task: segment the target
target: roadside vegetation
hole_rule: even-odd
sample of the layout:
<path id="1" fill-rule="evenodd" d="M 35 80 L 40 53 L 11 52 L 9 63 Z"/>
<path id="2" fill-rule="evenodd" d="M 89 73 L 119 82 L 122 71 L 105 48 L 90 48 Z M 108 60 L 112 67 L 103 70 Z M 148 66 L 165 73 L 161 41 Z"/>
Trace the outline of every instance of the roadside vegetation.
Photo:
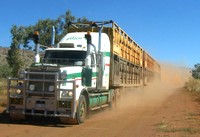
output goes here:
<path id="1" fill-rule="evenodd" d="M 174 120 L 172 116 L 170 120 L 163 120 L 155 124 L 154 125 L 156 131 L 158 132 L 162 132 L 163 134 L 167 133 L 168 134 L 181 134 L 184 136 L 195 136 L 200 133 L 199 124 L 199 120 L 198 122 L 199 116 L 199 111 L 197 110 L 198 111 L 187 112 L 187 114 L 182 115 L 186 118 L 183 120 L 187 121 L 188 125 L 178 125 L 177 123 L 181 122 L 182 121 L 174 117 L 175 118 Z M 194 69 L 191 70 L 191 76 L 187 82 L 185 84 L 185 88 L 183 91 L 190 95 L 194 100 L 200 102 L 200 65 L 199 63 L 195 65 L 194 64 Z"/>
<path id="2" fill-rule="evenodd" d="M 191 71 L 192 75 L 192 77 L 187 81 L 189 82 L 186 82 L 185 86 L 188 92 L 195 93 L 193 94 L 199 95 L 200 98 L 200 65 L 199 63 L 194 65 L 194 69 Z"/>
<path id="3" fill-rule="evenodd" d="M 200 95 L 200 80 L 198 79 L 190 78 L 188 82 L 186 82 L 185 86 L 189 92 L 195 93 Z"/>
<path id="4" fill-rule="evenodd" d="M 185 133 L 194 134 L 199 133 L 199 130 L 191 127 L 185 127 L 179 128 L 175 126 L 172 126 L 171 124 L 164 121 L 161 121 L 161 122 L 154 125 L 156 127 L 156 131 L 161 132 L 171 132 L 172 133 L 177 132 L 181 132 Z"/>
<path id="5" fill-rule="evenodd" d="M 6 105 L 7 94 L 6 87 L 6 79 L 1 79 L 0 82 L 0 107 L 5 107 Z"/>

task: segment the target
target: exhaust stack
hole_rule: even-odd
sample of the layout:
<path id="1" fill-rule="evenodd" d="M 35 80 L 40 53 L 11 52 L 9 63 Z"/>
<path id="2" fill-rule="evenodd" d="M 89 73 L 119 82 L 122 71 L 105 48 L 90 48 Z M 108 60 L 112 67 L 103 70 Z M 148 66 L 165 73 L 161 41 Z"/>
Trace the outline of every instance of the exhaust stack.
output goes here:
<path id="1" fill-rule="evenodd" d="M 52 29 L 52 33 L 51 46 L 54 47 L 55 41 L 55 27 L 53 25 Z"/>
<path id="2" fill-rule="evenodd" d="M 39 49 L 40 48 L 39 41 L 39 32 L 37 31 L 36 30 L 33 36 L 35 45 L 35 61 L 34 59 L 35 63 L 39 63 L 40 62 Z"/>

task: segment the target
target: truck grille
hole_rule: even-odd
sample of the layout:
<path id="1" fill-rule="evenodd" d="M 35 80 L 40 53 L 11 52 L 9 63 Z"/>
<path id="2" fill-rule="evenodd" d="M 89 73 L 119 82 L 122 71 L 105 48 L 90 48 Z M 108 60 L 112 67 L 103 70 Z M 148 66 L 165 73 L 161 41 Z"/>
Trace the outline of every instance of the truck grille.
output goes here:
<path id="1" fill-rule="evenodd" d="M 23 104 L 23 98 L 11 98 L 10 103 L 10 104 L 21 105 Z"/>
<path id="2" fill-rule="evenodd" d="M 54 91 L 49 91 L 49 87 L 52 86 L 56 87 L 56 84 L 55 84 L 57 80 L 57 73 L 55 72 L 29 72 L 28 75 L 28 90 L 31 95 L 35 95 L 36 96 L 40 95 L 45 96 L 53 96 L 55 91 L 55 89 L 54 87 Z M 29 87 L 30 85 L 34 85 L 35 87 L 33 91 L 31 91 Z"/>

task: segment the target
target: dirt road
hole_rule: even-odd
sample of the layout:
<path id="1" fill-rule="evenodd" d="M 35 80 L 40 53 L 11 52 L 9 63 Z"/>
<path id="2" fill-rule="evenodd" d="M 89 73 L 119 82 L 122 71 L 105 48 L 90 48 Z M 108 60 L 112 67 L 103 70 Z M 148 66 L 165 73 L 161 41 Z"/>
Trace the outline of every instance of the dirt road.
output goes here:
<path id="1" fill-rule="evenodd" d="M 88 119 L 83 124 L 79 125 L 66 125 L 62 124 L 54 119 L 38 119 L 16 122 L 18 123 L 10 123 L 7 118 L 4 117 L 2 113 L 0 113 L 0 137 L 53 137 L 57 136 L 62 137 L 126 137 L 196 137 L 200 136 L 200 108 L 199 99 L 190 96 L 184 92 L 184 89 L 168 87 L 169 86 L 161 86 L 156 88 L 156 91 L 153 87 L 142 90 L 137 90 L 132 89 L 128 92 L 126 94 L 121 101 L 117 109 L 112 111 L 108 110 L 104 110 L 99 112 L 96 112 Z M 0 108 L 1 112 L 3 111 L 3 108 Z"/>

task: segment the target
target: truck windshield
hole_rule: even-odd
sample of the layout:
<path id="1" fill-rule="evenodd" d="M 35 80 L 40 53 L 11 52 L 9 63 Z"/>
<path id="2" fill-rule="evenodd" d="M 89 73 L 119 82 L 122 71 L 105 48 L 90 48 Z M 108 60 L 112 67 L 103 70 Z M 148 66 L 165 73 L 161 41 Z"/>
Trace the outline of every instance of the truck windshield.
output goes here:
<path id="1" fill-rule="evenodd" d="M 75 65 L 82 66 L 84 63 L 84 61 L 86 57 L 86 51 L 69 51 L 53 50 L 47 50 L 45 53 L 43 61 L 43 63 L 50 63 L 54 64 L 67 65 Z"/>

